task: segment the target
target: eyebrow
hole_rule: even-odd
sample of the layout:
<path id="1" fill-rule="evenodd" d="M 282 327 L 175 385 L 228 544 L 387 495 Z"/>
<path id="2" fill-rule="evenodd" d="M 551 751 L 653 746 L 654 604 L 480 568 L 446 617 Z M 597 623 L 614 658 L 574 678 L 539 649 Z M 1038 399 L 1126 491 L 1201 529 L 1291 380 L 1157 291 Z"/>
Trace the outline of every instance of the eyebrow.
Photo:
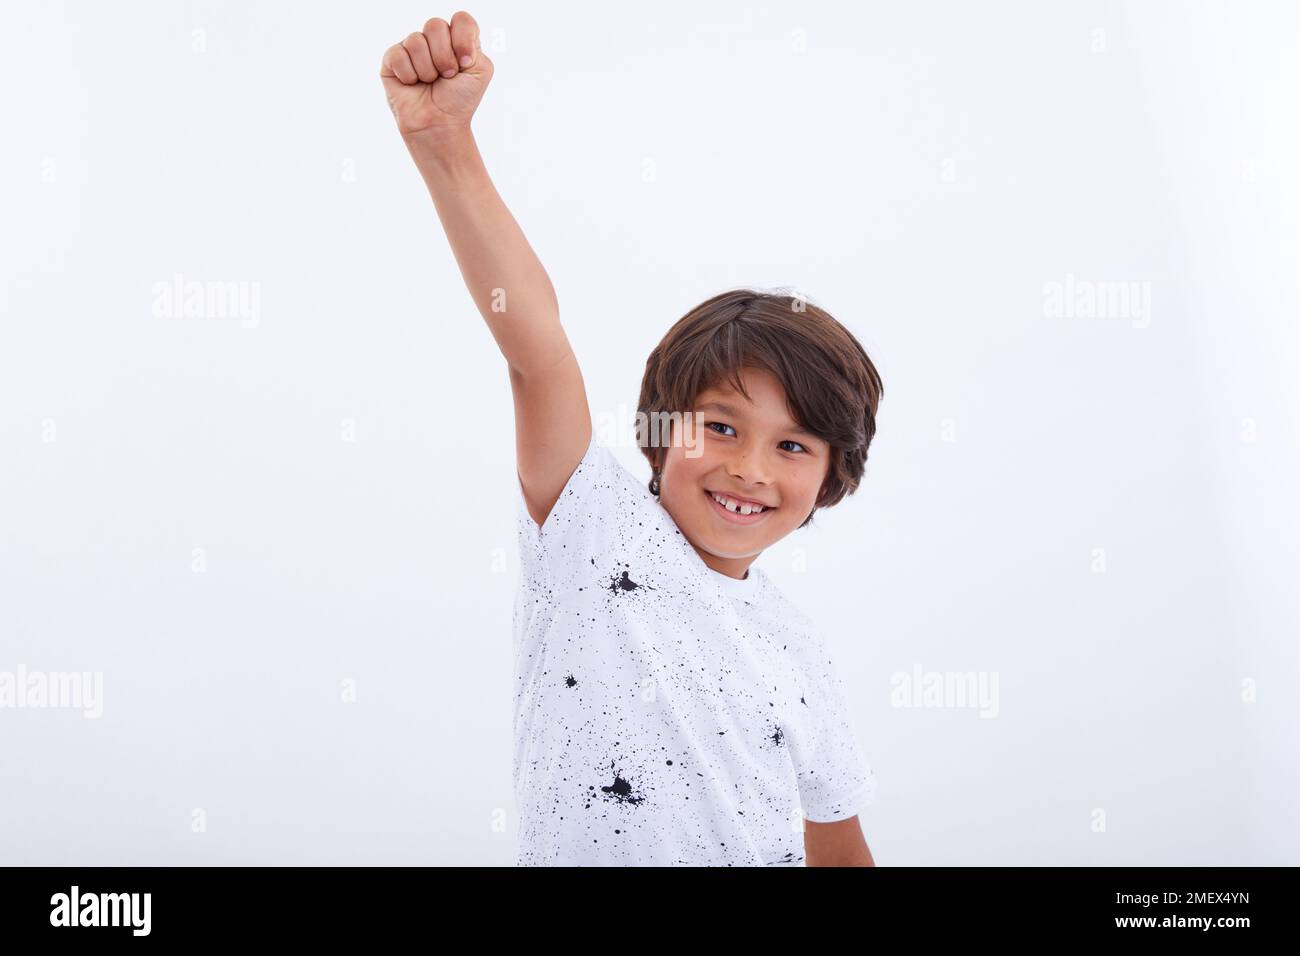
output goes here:
<path id="1" fill-rule="evenodd" d="M 732 405 L 718 401 L 712 401 L 697 406 L 697 411 L 708 409 L 714 409 L 733 418 L 745 418 L 744 413 Z M 789 433 L 820 440 L 818 436 L 804 428 L 797 425 L 792 424 L 782 429 Z"/>

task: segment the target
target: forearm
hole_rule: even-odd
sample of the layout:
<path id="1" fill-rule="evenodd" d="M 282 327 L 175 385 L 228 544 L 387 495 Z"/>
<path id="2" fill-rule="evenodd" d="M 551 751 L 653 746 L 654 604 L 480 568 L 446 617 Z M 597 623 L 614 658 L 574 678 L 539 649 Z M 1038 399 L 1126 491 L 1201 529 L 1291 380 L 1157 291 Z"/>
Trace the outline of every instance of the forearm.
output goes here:
<path id="1" fill-rule="evenodd" d="M 862 832 L 859 820 L 856 815 L 845 820 L 826 823 L 804 820 L 805 867 L 830 866 L 834 867 L 855 866 L 875 867 L 875 863 Z"/>
<path id="2" fill-rule="evenodd" d="M 490 179 L 472 133 L 468 128 L 451 134 L 403 138 L 425 182 L 468 289 L 510 367 L 525 376 L 533 369 L 550 369 L 570 348 L 560 322 L 557 298 L 549 276 Z"/>

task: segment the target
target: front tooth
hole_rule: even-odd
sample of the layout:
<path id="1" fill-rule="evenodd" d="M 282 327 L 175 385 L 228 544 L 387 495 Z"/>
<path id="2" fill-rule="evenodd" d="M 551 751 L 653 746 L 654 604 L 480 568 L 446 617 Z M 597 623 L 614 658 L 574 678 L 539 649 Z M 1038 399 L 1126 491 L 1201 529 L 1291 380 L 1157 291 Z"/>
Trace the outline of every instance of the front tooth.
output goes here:
<path id="1" fill-rule="evenodd" d="M 741 505 L 728 499 L 715 495 L 714 500 L 721 504 L 728 510 L 738 514 L 747 515 L 759 513 L 763 510 L 762 506 Z"/>

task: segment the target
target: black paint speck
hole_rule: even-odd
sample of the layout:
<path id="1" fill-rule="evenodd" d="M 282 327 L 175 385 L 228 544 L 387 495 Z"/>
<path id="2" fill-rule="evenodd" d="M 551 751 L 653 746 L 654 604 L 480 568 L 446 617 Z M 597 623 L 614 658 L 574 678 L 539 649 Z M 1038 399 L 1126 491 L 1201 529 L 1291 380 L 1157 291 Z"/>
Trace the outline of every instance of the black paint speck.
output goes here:
<path id="1" fill-rule="evenodd" d="M 647 585 L 640 584 L 630 579 L 628 571 L 625 570 L 620 573 L 611 576 L 610 590 L 615 593 L 621 591 L 634 591 L 640 588 L 655 589 Z"/>
<path id="2" fill-rule="evenodd" d="M 636 805 L 644 801 L 644 796 L 634 792 L 631 784 L 616 772 L 613 784 L 601 787 L 601 791 L 609 795 L 618 802 Z M 613 761 L 611 762 L 611 771 L 614 767 Z"/>

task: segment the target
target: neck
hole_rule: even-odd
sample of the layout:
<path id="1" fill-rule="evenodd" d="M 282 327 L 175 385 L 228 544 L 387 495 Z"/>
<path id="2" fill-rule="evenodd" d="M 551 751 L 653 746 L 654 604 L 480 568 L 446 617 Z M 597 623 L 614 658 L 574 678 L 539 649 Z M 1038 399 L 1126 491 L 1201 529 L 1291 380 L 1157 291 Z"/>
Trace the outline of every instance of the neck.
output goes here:
<path id="1" fill-rule="evenodd" d="M 730 577 L 743 580 L 748 577 L 748 569 L 757 556 L 749 556 L 737 558 L 722 558 L 696 547 L 695 549 L 706 566 L 717 572 Z"/>

